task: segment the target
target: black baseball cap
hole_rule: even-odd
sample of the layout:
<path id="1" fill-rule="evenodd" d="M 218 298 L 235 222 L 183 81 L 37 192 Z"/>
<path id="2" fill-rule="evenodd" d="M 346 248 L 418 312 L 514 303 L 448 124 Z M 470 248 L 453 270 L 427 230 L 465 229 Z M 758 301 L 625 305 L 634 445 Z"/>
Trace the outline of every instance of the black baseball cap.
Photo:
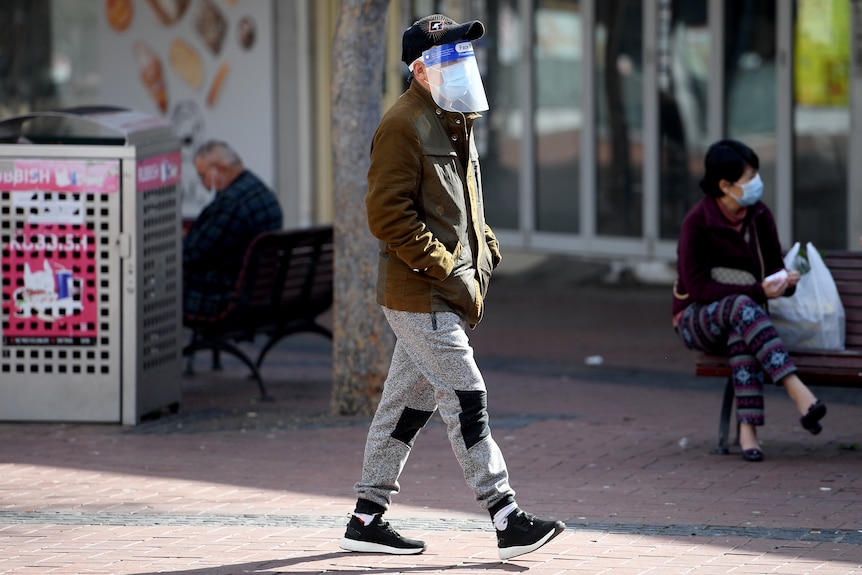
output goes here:
<path id="1" fill-rule="evenodd" d="M 460 24 L 441 14 L 435 14 L 425 17 L 413 23 L 404 33 L 402 39 L 402 61 L 409 66 L 414 61 L 420 57 L 424 51 L 434 46 L 443 45 L 461 40 L 472 41 L 482 37 L 485 31 L 484 24 L 480 21 L 476 20 Z"/>

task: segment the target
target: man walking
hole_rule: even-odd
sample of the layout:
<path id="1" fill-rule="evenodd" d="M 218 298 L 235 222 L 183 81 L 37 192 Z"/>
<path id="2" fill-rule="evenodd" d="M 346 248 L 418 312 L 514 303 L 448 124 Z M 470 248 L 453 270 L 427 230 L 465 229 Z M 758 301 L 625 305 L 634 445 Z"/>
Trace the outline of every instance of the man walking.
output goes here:
<path id="1" fill-rule="evenodd" d="M 492 271 L 501 261 L 498 242 L 485 222 L 478 155 L 472 133 L 473 122 L 488 106 L 471 42 L 484 35 L 484 25 L 478 21 L 459 24 L 437 13 L 415 22 L 402 36 L 402 59 L 412 72 L 411 86 L 383 117 L 373 138 L 366 204 L 370 230 L 380 241 L 377 298 L 397 339 L 384 391 L 367 436 L 361 481 L 356 483 L 357 503 L 340 546 L 349 551 L 406 554 L 422 553 L 426 543 L 401 536 L 381 517 L 400 488 L 398 479 L 418 434 L 438 408 L 447 428 L 448 438 L 479 505 L 488 511 L 496 529 L 500 558 L 505 560 L 536 550 L 564 530 L 563 522 L 540 519 L 518 508 L 503 456 L 489 431 L 485 382 L 474 360 L 465 327 L 478 325 L 484 312 L 483 299 Z"/>

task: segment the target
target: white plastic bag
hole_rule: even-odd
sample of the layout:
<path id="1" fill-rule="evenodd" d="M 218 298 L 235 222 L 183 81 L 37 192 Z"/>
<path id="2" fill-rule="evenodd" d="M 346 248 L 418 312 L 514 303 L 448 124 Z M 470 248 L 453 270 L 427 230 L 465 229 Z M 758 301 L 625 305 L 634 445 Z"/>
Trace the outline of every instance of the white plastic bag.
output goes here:
<path id="1" fill-rule="evenodd" d="M 786 347 L 792 350 L 816 350 L 843 351 L 845 344 L 845 312 L 832 276 L 815 247 L 810 242 L 806 244 L 806 253 L 810 270 L 805 272 L 804 260 L 798 257 L 800 245 L 797 241 L 784 257 L 784 264 L 787 269 L 799 270 L 802 274 L 793 296 L 776 298 L 769 300 L 769 311 L 772 322 Z"/>

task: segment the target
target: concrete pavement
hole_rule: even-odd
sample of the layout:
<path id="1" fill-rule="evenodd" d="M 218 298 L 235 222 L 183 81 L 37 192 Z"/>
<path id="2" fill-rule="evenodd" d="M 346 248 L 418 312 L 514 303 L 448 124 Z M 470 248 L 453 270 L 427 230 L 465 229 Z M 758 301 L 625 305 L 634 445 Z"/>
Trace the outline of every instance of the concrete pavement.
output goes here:
<path id="1" fill-rule="evenodd" d="M 767 424 L 760 433 L 767 461 L 756 464 L 743 462 L 735 449 L 730 456 L 713 455 L 723 382 L 693 378 L 692 357 L 670 332 L 667 288 L 631 284 L 601 285 L 601 268 L 567 260 L 539 263 L 527 273 L 503 274 L 493 282 L 485 321 L 470 334 L 488 386 L 492 432 L 505 454 L 520 505 L 531 512 L 565 520 L 569 529 L 542 550 L 505 563 L 499 562 L 489 518 L 474 503 L 446 439 L 442 423 L 435 417 L 418 439 L 388 518 L 399 531 L 428 541 L 429 551 L 416 557 L 342 553 L 337 545 L 355 498 L 351 487 L 359 472 L 368 418 L 329 417 L 330 344 L 316 335 L 299 335 L 280 344 L 262 369 L 276 402 L 260 403 L 243 367 L 225 357 L 225 371 L 211 372 L 203 355 L 197 359 L 197 375 L 185 379 L 181 412 L 128 429 L 118 425 L 0 423 L 0 573 L 67 574 L 411 573 L 666 574 L 862 574 L 862 403 L 856 391 L 817 390 L 830 406 L 821 436 L 811 436 L 800 427 L 789 398 L 774 388 L 767 395 Z"/>

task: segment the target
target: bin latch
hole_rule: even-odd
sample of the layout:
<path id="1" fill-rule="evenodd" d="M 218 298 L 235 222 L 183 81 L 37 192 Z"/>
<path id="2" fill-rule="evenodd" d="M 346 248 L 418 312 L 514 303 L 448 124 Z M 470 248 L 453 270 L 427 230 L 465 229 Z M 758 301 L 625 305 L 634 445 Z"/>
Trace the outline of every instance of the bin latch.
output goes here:
<path id="1" fill-rule="evenodd" d="M 122 258 L 130 258 L 132 254 L 131 250 L 132 246 L 131 235 L 126 233 L 121 233 L 118 238 L 119 256 Z"/>

